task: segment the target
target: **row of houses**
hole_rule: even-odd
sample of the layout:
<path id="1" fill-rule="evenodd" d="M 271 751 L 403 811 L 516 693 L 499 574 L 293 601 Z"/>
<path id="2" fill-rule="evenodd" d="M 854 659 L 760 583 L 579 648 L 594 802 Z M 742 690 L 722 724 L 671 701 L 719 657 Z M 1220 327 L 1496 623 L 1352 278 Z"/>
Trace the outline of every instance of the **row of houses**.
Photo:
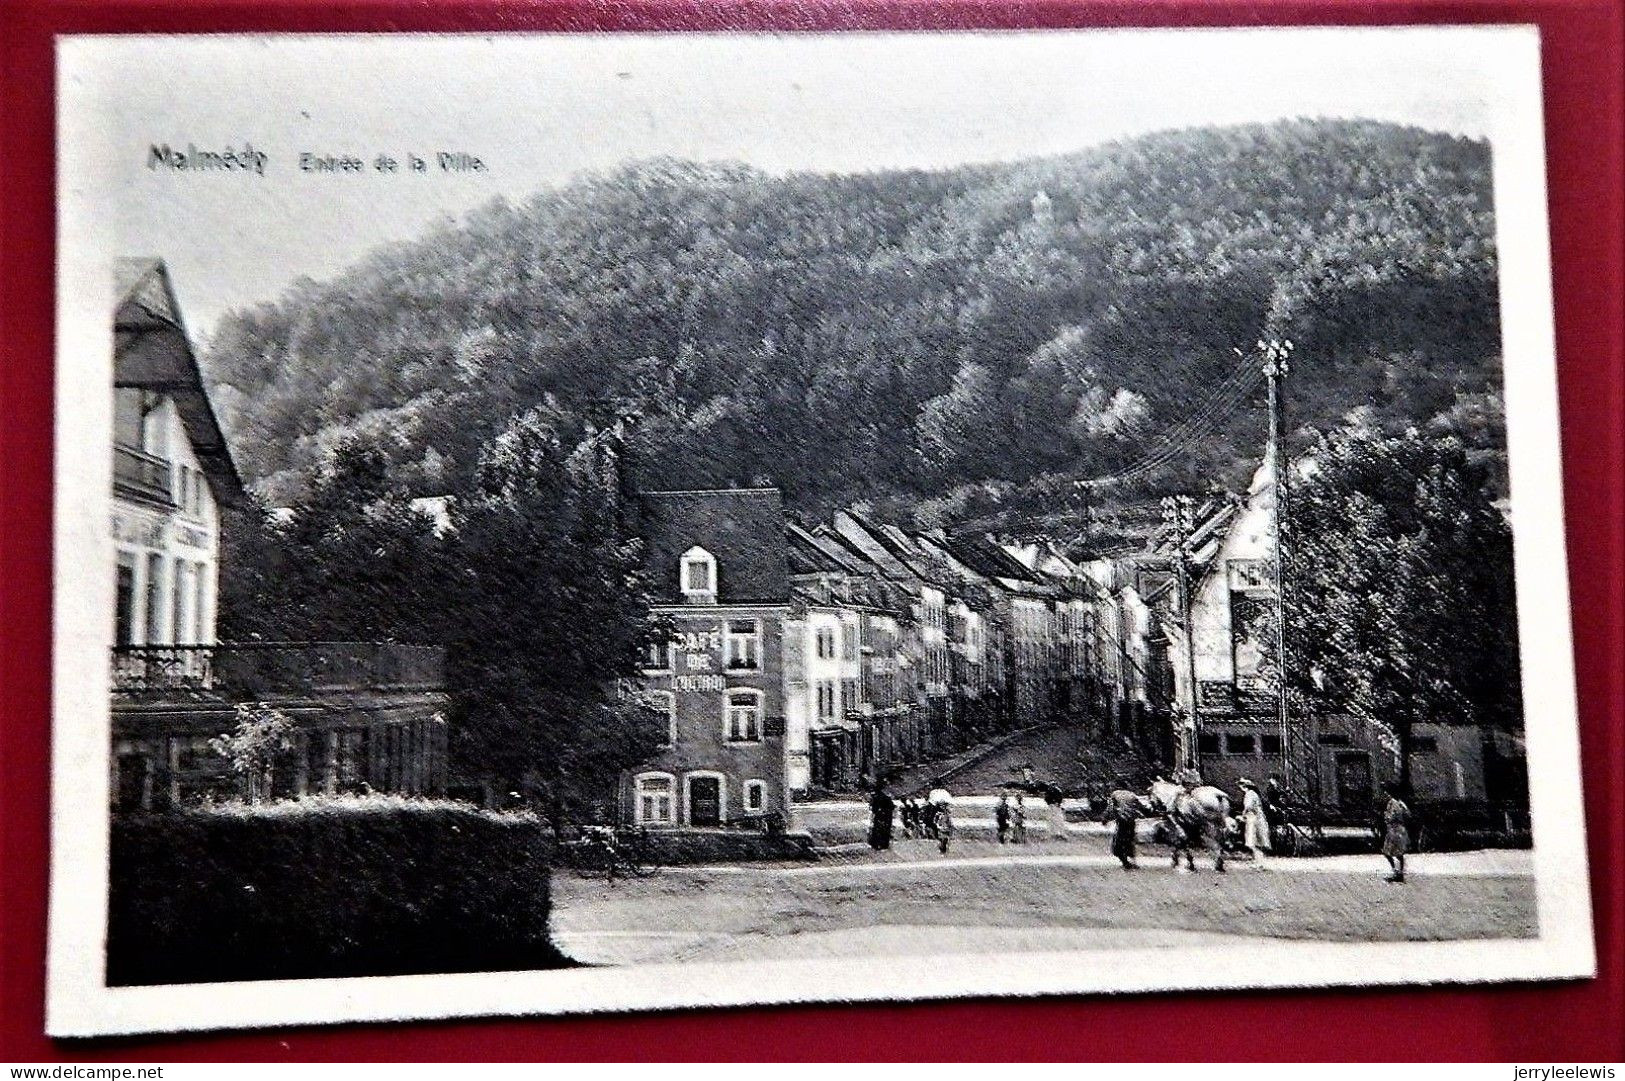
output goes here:
<path id="1" fill-rule="evenodd" d="M 1018 729 L 1055 722 L 1085 725 L 1096 738 L 1167 756 L 1165 704 L 1153 677 L 1150 610 L 1140 597 L 1138 582 L 1117 563 L 1078 564 L 1049 545 L 903 529 L 850 508 L 814 525 L 790 519 L 775 488 L 643 492 L 640 527 L 655 598 L 653 614 L 666 633 L 651 647 L 637 692 L 659 716 L 668 740 L 658 754 L 624 776 L 621 800 L 624 818 L 643 825 L 707 827 L 771 816 L 788 818 L 792 800 L 823 793 L 850 792 Z"/>
<path id="2" fill-rule="evenodd" d="M 789 519 L 774 488 L 644 493 L 642 526 L 659 616 L 671 633 L 650 652 L 638 693 L 662 717 L 669 739 L 655 758 L 624 774 L 620 802 L 624 819 L 650 826 L 710 827 L 790 814 L 795 800 L 905 776 L 917 784 L 958 751 L 1019 729 L 1054 723 L 1080 726 L 1102 758 L 1156 772 L 1196 765 L 1206 780 L 1237 792 L 1240 779 L 1277 778 L 1327 816 L 1365 821 L 1385 783 L 1401 777 L 1398 747 L 1383 726 L 1331 709 L 1282 717 L 1275 676 L 1266 667 L 1277 595 L 1272 547 L 1275 483 L 1267 463 L 1244 493 L 1216 496 L 1195 510 L 1186 532 L 1154 531 L 1145 547 L 1078 560 L 1051 543 L 904 529 L 850 509 L 813 525 Z M 1521 738 L 1475 723 L 1420 723 L 1410 739 L 1410 789 L 1422 801 L 1527 807 Z"/>

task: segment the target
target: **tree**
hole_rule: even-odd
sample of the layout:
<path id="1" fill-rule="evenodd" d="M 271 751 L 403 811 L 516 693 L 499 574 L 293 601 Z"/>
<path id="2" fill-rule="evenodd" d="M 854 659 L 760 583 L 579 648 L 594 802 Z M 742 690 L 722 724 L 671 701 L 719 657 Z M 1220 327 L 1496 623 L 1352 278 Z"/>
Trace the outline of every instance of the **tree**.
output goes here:
<path id="1" fill-rule="evenodd" d="M 1510 525 L 1492 500 L 1489 469 L 1454 438 L 1409 433 L 1386 437 L 1367 427 L 1351 427 L 1321 439 L 1311 454 L 1311 466 L 1289 491 L 1287 625 L 1292 691 L 1304 706 L 1348 712 L 1375 726 L 1399 760 L 1401 785 L 1409 786 L 1412 731 L 1416 722 L 1477 723 L 1514 731 L 1523 727 Z"/>
<path id="2" fill-rule="evenodd" d="M 297 724 L 282 711 L 261 702 L 246 702 L 235 706 L 236 724 L 230 733 L 210 739 L 209 747 L 230 762 L 232 770 L 243 778 L 248 801 L 253 804 L 265 802 L 270 796 L 273 784 L 273 769 L 283 757 L 293 750 Z"/>
<path id="3" fill-rule="evenodd" d="M 225 532 L 219 633 L 224 640 L 335 640 L 435 642 L 443 639 L 443 546 L 431 517 L 414 509 L 394 478 L 382 450 L 349 440 L 337 447 L 303 488 L 304 495 L 287 508 L 274 511 L 257 502 L 231 516 Z"/>
<path id="4" fill-rule="evenodd" d="M 988 459 L 988 443 L 1003 428 L 998 422 L 998 391 L 992 372 L 981 366 L 967 363 L 961 366 L 947 391 L 928 400 L 921 407 L 914 427 L 921 459 L 929 466 L 951 474 L 957 470 L 974 474 Z"/>
<path id="5" fill-rule="evenodd" d="M 910 509 L 990 478 L 1011 485 L 985 529 L 1065 514 L 1033 482 L 1046 474 L 1101 475 L 1138 459 L 1224 380 L 1268 319 L 1287 321 L 1300 352 L 1292 409 L 1297 422 L 1329 428 L 1357 401 L 1370 401 L 1387 431 L 1429 423 L 1462 389 L 1500 394 L 1498 295 L 1489 143 L 1371 121 L 1302 121 L 1151 133 L 1051 157 L 923 171 L 772 175 L 739 165 L 652 160 L 580 177 L 515 205 L 496 204 L 369 255 L 326 282 L 303 281 L 272 303 L 226 317 L 204 360 L 243 472 L 278 505 L 291 505 L 335 444 L 361 437 L 388 455 L 392 480 L 426 496 L 468 487 L 483 449 L 511 417 L 552 400 L 579 423 L 605 395 L 632 400 L 644 417 L 646 481 L 670 488 L 710 487 L 772 475 L 795 510 L 814 515 L 860 499 Z M 1239 481 L 1251 452 L 1255 418 L 1239 410 L 1147 485 Z"/>
<path id="6" fill-rule="evenodd" d="M 452 729 L 454 757 L 463 771 L 499 779 L 540 799 L 557 829 L 614 790 L 621 770 L 652 755 L 662 736 L 651 712 L 622 691 L 651 635 L 648 594 L 644 586 L 630 507 L 624 505 L 615 433 L 590 433 L 573 449 L 558 414 L 538 408 L 516 418 L 487 448 L 480 463 L 476 490 L 455 511 L 450 555 L 455 586 L 447 665 L 459 709 Z"/>

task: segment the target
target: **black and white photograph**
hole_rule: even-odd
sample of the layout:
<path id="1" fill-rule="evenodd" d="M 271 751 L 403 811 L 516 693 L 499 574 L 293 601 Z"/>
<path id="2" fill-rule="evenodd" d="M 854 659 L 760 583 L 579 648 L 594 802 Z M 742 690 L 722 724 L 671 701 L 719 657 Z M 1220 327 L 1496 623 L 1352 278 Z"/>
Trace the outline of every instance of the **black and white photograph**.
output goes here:
<path id="1" fill-rule="evenodd" d="M 55 1035 L 799 1002 L 1585 978 L 1593 969 L 1562 516 L 1536 31 L 1524 27 L 956 33 L 69 37 L 60 42 L 56 583 L 50 1021 Z"/>

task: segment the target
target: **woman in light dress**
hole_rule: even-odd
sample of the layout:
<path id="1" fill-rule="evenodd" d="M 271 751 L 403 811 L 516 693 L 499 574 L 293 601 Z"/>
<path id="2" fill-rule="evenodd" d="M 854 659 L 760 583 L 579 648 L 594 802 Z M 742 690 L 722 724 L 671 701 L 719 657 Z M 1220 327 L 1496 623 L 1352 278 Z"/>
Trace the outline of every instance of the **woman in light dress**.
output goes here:
<path id="1" fill-rule="evenodd" d="M 1256 864 L 1260 867 L 1265 866 L 1270 846 L 1270 831 L 1263 801 L 1255 784 L 1249 779 L 1241 779 L 1240 784 L 1244 793 L 1242 813 L 1243 844 L 1249 849 Z"/>

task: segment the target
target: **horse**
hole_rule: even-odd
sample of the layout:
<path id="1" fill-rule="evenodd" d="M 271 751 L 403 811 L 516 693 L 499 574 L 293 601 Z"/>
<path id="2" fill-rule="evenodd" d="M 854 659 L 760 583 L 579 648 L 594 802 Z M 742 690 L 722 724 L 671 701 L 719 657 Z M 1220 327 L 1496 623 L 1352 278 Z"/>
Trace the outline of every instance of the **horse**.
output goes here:
<path id="1" fill-rule="evenodd" d="M 1190 790 L 1172 782 L 1157 780 L 1148 789 L 1149 801 L 1167 820 L 1173 840 L 1172 865 L 1177 869 L 1183 851 L 1188 871 L 1195 872 L 1193 849 L 1205 835 L 1212 835 L 1216 872 L 1225 872 L 1223 838 L 1230 811 L 1230 798 L 1222 789 L 1208 785 L 1199 785 Z"/>

